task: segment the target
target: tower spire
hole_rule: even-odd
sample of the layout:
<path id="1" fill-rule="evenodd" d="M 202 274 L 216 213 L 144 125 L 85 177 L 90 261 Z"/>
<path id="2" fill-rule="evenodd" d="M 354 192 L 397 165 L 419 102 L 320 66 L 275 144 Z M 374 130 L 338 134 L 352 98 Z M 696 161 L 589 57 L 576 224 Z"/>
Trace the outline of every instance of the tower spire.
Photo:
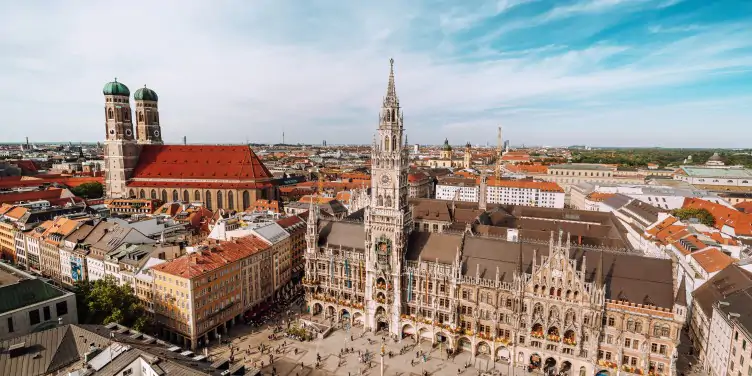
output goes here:
<path id="1" fill-rule="evenodd" d="M 394 60 L 392 57 L 390 60 L 390 72 L 388 82 L 387 92 L 384 101 L 384 107 L 392 107 L 398 105 L 398 101 L 396 92 L 394 74 Z"/>

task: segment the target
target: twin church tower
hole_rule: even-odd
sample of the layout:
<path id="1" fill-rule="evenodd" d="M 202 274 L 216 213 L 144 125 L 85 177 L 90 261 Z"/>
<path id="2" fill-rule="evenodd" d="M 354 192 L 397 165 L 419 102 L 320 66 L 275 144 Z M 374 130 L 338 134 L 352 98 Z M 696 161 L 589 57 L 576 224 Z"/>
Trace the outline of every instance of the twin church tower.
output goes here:
<path id="1" fill-rule="evenodd" d="M 133 128 L 133 119 L 130 98 L 130 91 L 127 86 L 115 80 L 104 85 L 103 93 L 105 97 L 106 138 L 105 143 L 106 198 L 121 198 L 126 196 L 126 184 L 138 162 L 141 145 L 163 144 L 159 122 L 158 99 L 157 93 L 146 87 L 138 89 L 134 95 L 136 110 L 135 114 L 136 126 L 135 135 Z"/>

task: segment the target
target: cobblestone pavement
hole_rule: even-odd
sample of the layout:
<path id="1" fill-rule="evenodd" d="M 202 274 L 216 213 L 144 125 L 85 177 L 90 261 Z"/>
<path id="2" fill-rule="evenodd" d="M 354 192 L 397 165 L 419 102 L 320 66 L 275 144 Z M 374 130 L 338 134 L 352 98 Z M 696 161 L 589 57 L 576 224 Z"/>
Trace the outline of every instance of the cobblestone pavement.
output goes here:
<path id="1" fill-rule="evenodd" d="M 280 335 L 279 339 L 273 340 L 268 338 L 273 331 L 270 325 L 252 331 L 249 326 L 241 324 L 233 328 L 223 340 L 231 340 L 235 360 L 242 360 L 247 365 L 261 369 L 264 375 L 298 376 L 317 375 L 381 375 L 381 359 L 380 352 L 383 344 L 385 353 L 393 352 L 393 357 L 383 356 L 384 375 L 421 375 L 424 371 L 431 375 L 478 375 L 496 370 L 497 374 L 508 376 L 511 370 L 515 376 L 530 375 L 522 369 L 513 369 L 505 364 L 494 363 L 492 359 L 478 356 L 473 362 L 469 353 L 461 353 L 449 360 L 444 349 L 427 342 L 418 345 L 411 338 L 398 341 L 368 332 L 364 333 L 362 328 L 335 329 L 327 338 L 304 342 L 289 339 Z M 210 359 L 214 361 L 219 358 L 229 357 L 231 352 L 227 342 L 220 345 L 215 340 L 209 350 Z M 276 317 L 278 324 L 285 326 L 284 320 L 295 320 L 298 316 L 282 314 Z M 359 354 L 370 354 L 370 362 L 365 363 L 359 362 Z M 262 353 L 258 350 L 261 344 L 272 350 Z M 352 352 L 340 355 L 340 351 L 345 348 L 352 348 Z M 416 357 L 416 352 L 425 352 L 426 361 L 421 357 Z M 316 369 L 317 354 L 321 357 L 320 367 Z M 311 317 L 305 314 L 306 320 Z M 401 348 L 405 352 L 400 355 Z"/>

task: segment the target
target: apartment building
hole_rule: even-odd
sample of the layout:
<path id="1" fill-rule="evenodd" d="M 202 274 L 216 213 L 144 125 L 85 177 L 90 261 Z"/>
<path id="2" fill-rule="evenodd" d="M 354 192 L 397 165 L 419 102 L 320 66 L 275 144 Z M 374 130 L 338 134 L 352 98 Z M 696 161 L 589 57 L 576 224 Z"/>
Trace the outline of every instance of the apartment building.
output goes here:
<path id="1" fill-rule="evenodd" d="M 15 242 L 15 236 L 16 230 L 14 226 L 10 221 L 3 219 L 0 214 L 0 258 L 13 262 L 17 262 Z"/>
<path id="2" fill-rule="evenodd" d="M 252 233 L 265 242 L 269 247 L 273 268 L 273 273 L 271 273 L 271 288 L 277 294 L 281 294 L 289 291 L 291 278 L 292 256 L 292 248 L 290 235 L 283 227 L 276 223 L 272 222 L 252 229 Z M 284 286 L 285 290 L 281 290 Z"/>
<path id="3" fill-rule="evenodd" d="M 304 254 L 306 247 L 305 239 L 306 223 L 303 219 L 297 216 L 290 216 L 277 221 L 278 224 L 288 232 L 290 236 L 291 256 L 292 258 L 291 279 L 295 282 L 299 281 L 303 274 L 305 261 L 304 258 Z"/>
<path id="4" fill-rule="evenodd" d="M 565 194 L 563 189 L 555 183 L 526 180 L 515 180 L 488 178 L 484 176 L 479 178 L 463 178 L 451 177 L 441 178 L 436 187 L 436 199 L 470 202 L 482 202 L 490 204 L 518 205 L 556 208 L 564 208 Z"/>
<path id="5" fill-rule="evenodd" d="M 242 314 L 257 304 L 270 298 L 274 295 L 273 284 L 275 279 L 273 257 L 270 246 L 263 240 L 255 236 L 248 236 L 227 241 L 215 241 L 208 245 L 199 247 L 196 251 L 159 265 L 152 267 L 154 279 L 154 309 L 157 321 L 163 325 L 162 335 L 175 343 L 181 343 L 192 349 L 206 345 L 220 334 L 226 333 L 227 328 L 240 320 Z"/>
<path id="6" fill-rule="evenodd" d="M 63 239 L 75 231 L 82 223 L 78 221 L 62 217 L 57 217 L 51 224 L 42 235 L 40 242 L 40 264 L 42 274 L 57 281 L 61 281 L 61 266 L 60 247 Z"/>
<path id="7" fill-rule="evenodd" d="M 740 352 L 746 351 L 748 357 L 750 352 L 748 348 L 750 340 L 747 333 L 748 329 L 740 332 L 739 336 L 746 340 L 746 344 L 735 335 L 734 343 L 742 349 L 729 350 L 732 355 L 727 355 L 721 352 L 730 349 L 732 344 L 729 333 L 731 332 L 729 320 L 722 315 L 715 317 L 716 312 L 721 313 L 725 308 L 719 307 L 718 302 L 736 303 L 737 299 L 730 302 L 729 297 L 735 296 L 741 292 L 747 294 L 752 288 L 752 274 L 736 264 L 732 264 L 716 274 L 709 280 L 693 292 L 693 297 L 691 313 L 689 321 L 689 334 L 693 351 L 698 358 L 698 362 L 705 373 L 722 375 L 731 374 L 735 375 L 746 374 L 746 369 L 750 364 L 748 359 L 741 359 L 746 356 Z M 735 304 L 729 308 L 741 314 L 745 312 L 748 318 L 750 304 L 743 308 Z M 723 370 L 729 368 L 731 360 L 735 362 L 733 372 Z M 713 330 L 720 331 L 717 335 Z"/>

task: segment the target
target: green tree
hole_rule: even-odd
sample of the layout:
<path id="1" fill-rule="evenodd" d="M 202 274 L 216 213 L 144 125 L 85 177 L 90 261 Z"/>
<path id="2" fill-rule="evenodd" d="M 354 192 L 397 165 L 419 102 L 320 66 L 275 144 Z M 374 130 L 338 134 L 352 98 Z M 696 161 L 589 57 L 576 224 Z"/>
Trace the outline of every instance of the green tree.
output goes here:
<path id="1" fill-rule="evenodd" d="M 70 189 L 72 193 L 79 197 L 90 199 L 103 197 L 104 193 L 104 188 L 102 184 L 98 182 L 88 182 L 77 186 Z"/>
<path id="2" fill-rule="evenodd" d="M 104 278 L 93 282 L 85 281 L 77 282 L 74 288 L 76 294 L 80 317 L 82 322 L 92 324 L 105 324 L 113 322 L 130 327 L 136 330 L 144 330 L 152 326 L 146 317 L 144 308 L 141 302 L 135 294 L 133 288 L 127 284 L 120 286 L 113 276 L 109 275 Z"/>
<path id="3" fill-rule="evenodd" d="M 672 211 L 672 215 L 683 220 L 687 220 L 695 218 L 701 223 L 711 227 L 715 225 L 715 219 L 713 215 L 707 210 L 702 208 L 680 208 Z"/>

